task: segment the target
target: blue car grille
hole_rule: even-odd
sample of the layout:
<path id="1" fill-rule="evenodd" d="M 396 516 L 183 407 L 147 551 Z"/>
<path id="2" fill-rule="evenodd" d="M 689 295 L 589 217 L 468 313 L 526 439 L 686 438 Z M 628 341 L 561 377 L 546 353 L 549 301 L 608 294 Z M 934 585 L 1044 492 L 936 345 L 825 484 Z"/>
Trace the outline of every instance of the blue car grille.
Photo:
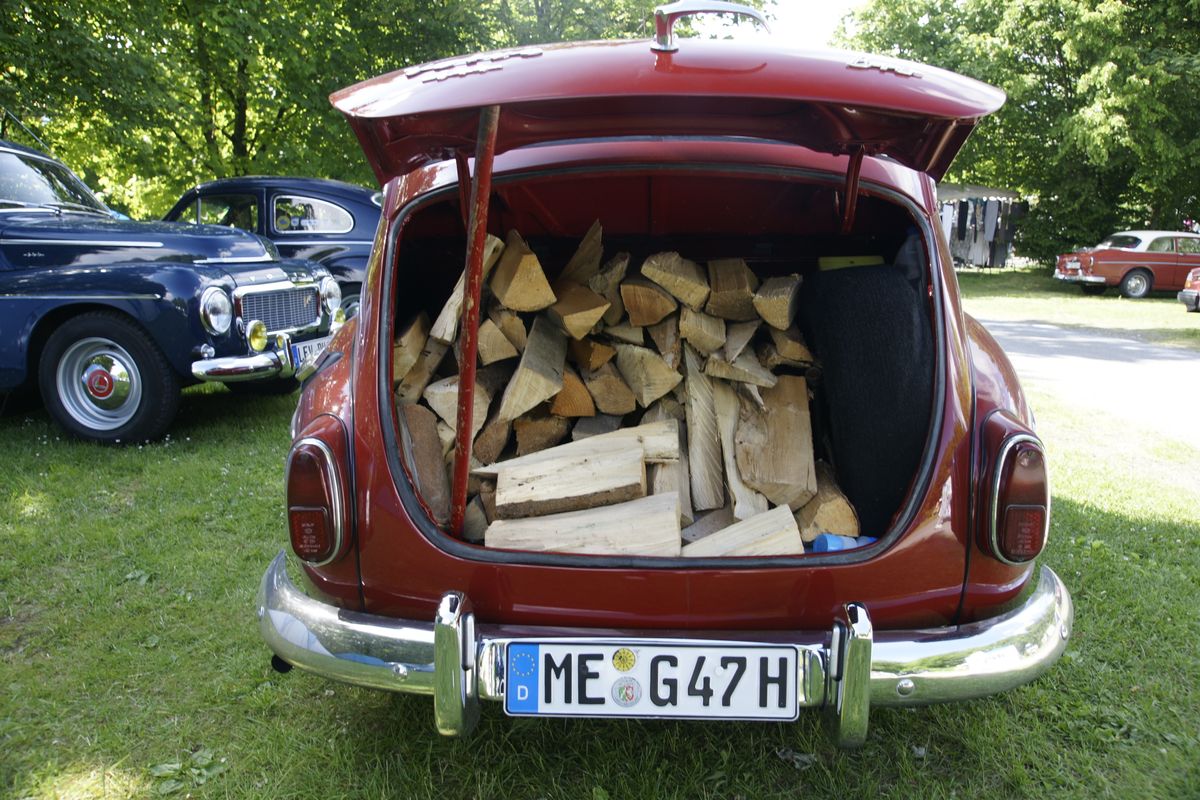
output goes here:
<path id="1" fill-rule="evenodd" d="M 320 301 L 317 287 L 309 286 L 270 291 L 247 293 L 241 299 L 241 314 L 243 321 L 261 320 L 270 333 L 312 326 L 320 321 Z"/>

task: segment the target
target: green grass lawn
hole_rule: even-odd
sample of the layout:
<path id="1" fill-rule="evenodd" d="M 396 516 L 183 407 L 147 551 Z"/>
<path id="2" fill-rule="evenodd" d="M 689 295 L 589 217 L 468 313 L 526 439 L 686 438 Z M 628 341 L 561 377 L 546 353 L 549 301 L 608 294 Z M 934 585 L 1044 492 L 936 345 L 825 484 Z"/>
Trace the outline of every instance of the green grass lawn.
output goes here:
<path id="1" fill-rule="evenodd" d="M 114 797 L 385 798 L 967 798 L 984 797 L 1175 798 L 1200 796 L 1200 452 L 1090 417 L 1085 425 L 1049 397 L 1032 397 L 1053 464 L 1053 537 L 1043 560 L 1061 573 L 1077 601 L 1075 634 L 1064 660 L 1036 683 L 994 698 L 959 705 L 873 712 L 869 742 L 857 753 L 833 749 L 816 713 L 790 724 L 516 720 L 487 704 L 477 735 L 466 741 L 443 740 L 434 733 L 431 700 L 349 688 L 294 671 L 283 677 L 272 672 L 253 617 L 253 599 L 263 568 L 285 540 L 281 477 L 292 397 L 246 401 L 221 391 L 189 391 L 169 441 L 139 448 L 102 448 L 64 440 L 42 411 L 0 419 L 0 798 Z M 1200 322 L 1177 306 L 1080 297 L 1075 292 L 1025 296 L 1036 276 L 963 276 L 968 309 L 984 317 L 1010 305 L 1031 317 L 1056 310 L 1083 326 L 1102 316 L 1141 331 L 1172 330 L 1172 316 Z M 1075 304 L 1098 304 L 1104 310 L 1074 312 Z"/>
<path id="2" fill-rule="evenodd" d="M 1122 332 L 1143 340 L 1173 345 L 1200 348 L 1200 314 L 1188 313 L 1176 297 L 1176 292 L 1155 292 L 1148 298 L 1133 300 L 1122 298 L 1114 287 L 1101 296 L 1085 296 L 1078 286 L 1053 279 L 1049 267 L 1041 266 L 1027 269 L 1012 269 L 996 272 L 966 269 L 957 275 L 969 311 L 981 318 L 1010 321 L 1037 320 L 1086 329 Z"/>

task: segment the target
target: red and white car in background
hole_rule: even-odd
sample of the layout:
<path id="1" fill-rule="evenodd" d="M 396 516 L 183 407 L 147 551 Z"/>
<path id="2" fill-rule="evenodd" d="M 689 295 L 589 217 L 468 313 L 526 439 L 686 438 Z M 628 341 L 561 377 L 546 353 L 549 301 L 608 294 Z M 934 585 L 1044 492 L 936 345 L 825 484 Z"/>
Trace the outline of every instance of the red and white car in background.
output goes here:
<path id="1" fill-rule="evenodd" d="M 1102 294 L 1109 286 L 1117 286 L 1125 298 L 1143 298 L 1153 290 L 1181 290 L 1190 271 L 1200 267 L 1200 234 L 1168 231 L 1137 230 L 1114 233 L 1095 246 L 1058 256 L 1054 278 L 1079 284 L 1086 294 Z"/>
<path id="2" fill-rule="evenodd" d="M 1185 280 L 1183 288 L 1177 295 L 1177 299 L 1184 304 L 1187 310 L 1191 312 L 1195 312 L 1200 311 L 1200 267 L 1196 267 L 1189 272 Z"/>

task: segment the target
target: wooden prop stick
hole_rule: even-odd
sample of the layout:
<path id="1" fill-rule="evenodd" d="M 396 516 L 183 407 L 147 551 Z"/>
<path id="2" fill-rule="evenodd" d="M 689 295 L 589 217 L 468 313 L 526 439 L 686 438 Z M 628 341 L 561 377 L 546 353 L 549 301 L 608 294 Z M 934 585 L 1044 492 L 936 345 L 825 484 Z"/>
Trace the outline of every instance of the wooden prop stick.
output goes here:
<path id="1" fill-rule="evenodd" d="M 465 268 L 467 279 L 464 285 L 464 292 L 461 346 L 462 353 L 459 389 L 450 525 L 452 535 L 462 536 L 465 515 L 470 466 L 471 437 L 480 317 L 480 301 L 493 163 L 494 159 L 500 107 L 494 105 L 481 108 L 476 140 L 475 167 L 472 184 L 467 258 Z"/>

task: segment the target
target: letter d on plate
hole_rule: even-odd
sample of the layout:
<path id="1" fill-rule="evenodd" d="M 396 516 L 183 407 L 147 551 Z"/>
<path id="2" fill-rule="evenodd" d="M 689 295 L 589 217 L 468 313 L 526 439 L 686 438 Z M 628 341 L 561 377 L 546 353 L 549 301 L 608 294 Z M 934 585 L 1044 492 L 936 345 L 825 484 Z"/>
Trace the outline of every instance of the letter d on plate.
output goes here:
<path id="1" fill-rule="evenodd" d="M 535 644 L 514 644 L 509 645 L 507 649 L 507 676 L 506 709 L 509 713 L 520 714 L 536 714 L 539 709 L 539 681 L 540 647 Z"/>

